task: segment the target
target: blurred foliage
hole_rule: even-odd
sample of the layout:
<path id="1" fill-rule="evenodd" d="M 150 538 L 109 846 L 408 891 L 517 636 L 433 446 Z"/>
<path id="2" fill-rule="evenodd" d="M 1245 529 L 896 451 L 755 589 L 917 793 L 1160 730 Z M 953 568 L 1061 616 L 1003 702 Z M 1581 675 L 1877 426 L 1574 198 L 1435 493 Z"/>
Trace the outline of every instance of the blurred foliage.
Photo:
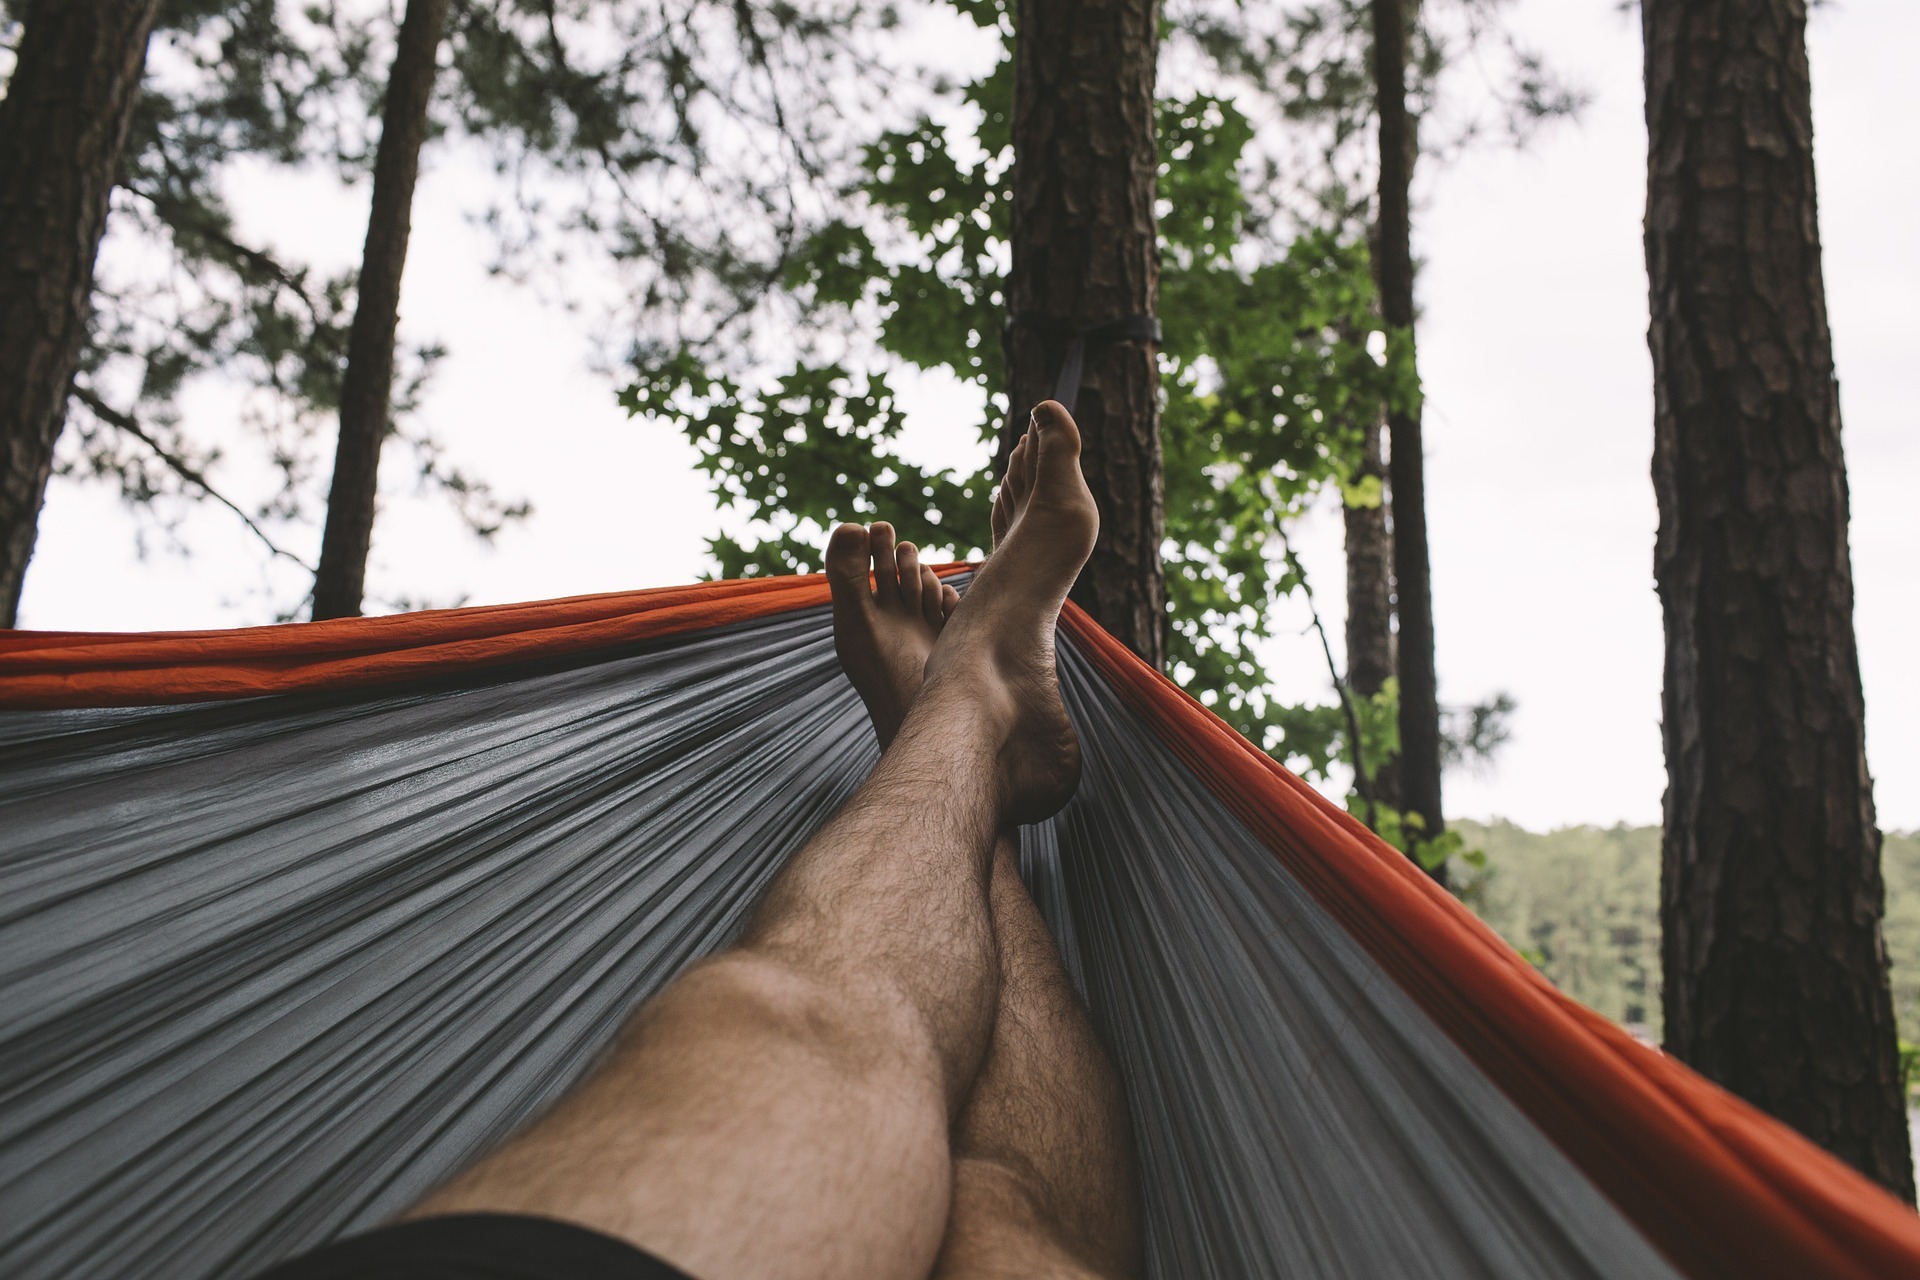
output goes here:
<path id="1" fill-rule="evenodd" d="M 1377 161 L 1374 138 L 1370 0 L 1316 0 L 1267 6 L 1192 0 L 1170 8 L 1170 23 L 1190 38 L 1229 84 L 1288 124 L 1261 155 L 1266 215 L 1300 225 L 1362 231 L 1371 217 Z M 1524 146 L 1544 124 L 1576 115 L 1589 96 L 1554 73 L 1542 56 L 1502 20 L 1511 0 L 1419 0 L 1409 35 L 1408 94 L 1421 158 L 1442 162 L 1486 140 Z M 1460 92 L 1461 76 L 1472 84 L 1472 92 Z"/>
<path id="2" fill-rule="evenodd" d="M 902 87 L 889 62 L 898 15 L 887 0 L 468 0 L 454 5 L 441 119 L 450 134 L 480 142 L 500 180 L 482 214 L 499 250 L 493 269 L 571 294 L 579 283 L 570 269 L 587 264 L 602 276 L 589 304 L 606 312 L 609 357 L 622 360 L 648 336 L 696 346 L 751 339 L 750 322 L 791 267 L 793 255 L 828 219 L 863 141 L 855 121 L 879 117 Z"/>
<path id="3" fill-rule="evenodd" d="M 179 529 L 191 504 L 209 499 L 229 505 L 277 560 L 307 567 L 300 549 L 316 544 L 357 271 L 318 271 L 296 246 L 256 242 L 239 231 L 229 193 L 276 170 L 362 183 L 371 168 L 401 0 L 164 0 L 115 196 L 95 299 L 96 317 L 57 461 L 62 473 L 108 481 L 143 515 L 142 547 L 153 534 L 185 552 Z M 832 194 L 828 175 L 847 160 L 841 115 L 880 98 L 882 76 L 869 45 L 896 22 L 884 0 L 453 0 L 430 130 L 438 149 L 478 149 L 498 178 L 477 213 L 497 247 L 492 269 L 564 293 L 584 278 L 606 320 L 607 345 L 624 356 L 644 330 L 719 342 L 757 306 Z M 422 430 L 414 411 L 442 349 L 417 338 L 400 351 L 394 425 L 407 473 L 484 538 L 528 511 L 455 463 L 453 449 Z M 20 26 L 0 0 L 0 79 L 10 73 Z M 197 421 L 186 420 L 182 399 L 203 385 L 223 394 L 195 400 Z"/>

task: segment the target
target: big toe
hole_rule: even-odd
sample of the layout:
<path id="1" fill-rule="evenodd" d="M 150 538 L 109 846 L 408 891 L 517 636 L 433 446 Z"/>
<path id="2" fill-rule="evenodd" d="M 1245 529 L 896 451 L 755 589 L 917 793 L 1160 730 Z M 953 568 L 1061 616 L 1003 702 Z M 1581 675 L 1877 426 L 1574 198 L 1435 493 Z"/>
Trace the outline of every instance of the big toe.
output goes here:
<path id="1" fill-rule="evenodd" d="M 1098 518 L 1096 507 L 1081 468 L 1082 438 L 1076 424 L 1064 407 L 1053 401 L 1045 401 L 1033 411 L 1036 459 L 1030 501 L 1060 511 L 1066 511 L 1097 528 Z"/>
<path id="2" fill-rule="evenodd" d="M 1032 414 L 1037 457 L 1033 478 L 1034 485 L 1044 485 L 1066 472 L 1079 475 L 1078 461 L 1082 450 L 1082 438 L 1076 423 L 1069 412 L 1056 401 L 1049 400 L 1037 405 Z"/>

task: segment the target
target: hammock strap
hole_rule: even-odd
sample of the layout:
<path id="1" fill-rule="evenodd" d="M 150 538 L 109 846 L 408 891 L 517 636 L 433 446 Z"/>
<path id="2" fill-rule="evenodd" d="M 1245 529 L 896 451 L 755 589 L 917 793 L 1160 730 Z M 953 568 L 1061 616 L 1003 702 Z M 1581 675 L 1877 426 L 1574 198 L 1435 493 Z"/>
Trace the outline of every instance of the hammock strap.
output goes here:
<path id="1" fill-rule="evenodd" d="M 1074 327 L 1068 322 L 1053 318 L 1029 315 L 1009 316 L 1008 328 L 1025 327 L 1055 334 L 1064 333 L 1068 336 L 1067 345 L 1055 383 L 1053 397 L 1071 413 L 1075 411 L 1078 392 L 1082 384 L 1085 361 L 1090 348 L 1097 350 L 1116 342 L 1142 341 L 1157 345 L 1163 342 L 1162 328 L 1156 316 L 1142 314 L 1082 327 Z"/>

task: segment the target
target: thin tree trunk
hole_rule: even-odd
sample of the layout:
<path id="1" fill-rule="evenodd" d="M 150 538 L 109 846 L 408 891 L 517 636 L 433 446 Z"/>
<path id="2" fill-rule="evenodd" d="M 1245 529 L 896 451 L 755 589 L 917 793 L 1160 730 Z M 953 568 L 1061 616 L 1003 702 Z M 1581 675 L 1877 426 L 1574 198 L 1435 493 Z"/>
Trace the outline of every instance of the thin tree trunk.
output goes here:
<path id="1" fill-rule="evenodd" d="M 1158 272 L 1154 203 L 1156 163 L 1153 102 L 1157 38 L 1155 0 L 1021 0 L 1015 54 L 1012 250 L 1008 286 L 1010 419 L 1003 459 L 1036 403 L 1052 396 L 1073 330 L 1155 312 Z M 1131 339 L 1088 346 L 1075 415 L 1087 442 L 1083 466 L 1102 515 L 1101 537 L 1072 595 L 1102 626 L 1156 667 L 1165 663 L 1166 596 L 1160 554 L 1164 519 L 1156 357 L 1150 341 Z"/>
<path id="2" fill-rule="evenodd" d="M 69 392 L 87 333 L 96 256 L 140 84 L 158 0 L 35 0 L 24 9 L 24 31 L 6 96 L 0 103 L 0 626 L 13 627 Z"/>
<path id="3" fill-rule="evenodd" d="M 1667 630 L 1663 728 L 1669 782 L 1664 807 L 1662 910 L 1666 1045 L 1677 1057 L 1793 1126 L 1900 1195 L 1913 1198 L 1913 1178 L 1881 921 L 1883 894 L 1852 613 L 1847 484 L 1820 257 L 1803 0 L 1644 0 L 1643 11 L 1649 156 L 1646 238 L 1656 399 L 1653 471 L 1660 515 L 1655 567 Z"/>
<path id="4" fill-rule="evenodd" d="M 410 235 L 411 211 L 448 0 L 408 0 L 387 88 L 381 138 L 376 158 L 370 214 L 341 394 L 338 443 L 314 593 L 314 619 L 357 615 L 361 612 L 377 495 L 379 455 L 391 425 L 391 401 L 400 290 Z"/>
<path id="5" fill-rule="evenodd" d="M 1377 506 L 1347 506 L 1343 508 L 1346 566 L 1346 620 L 1347 686 L 1354 697 L 1365 699 L 1379 693 L 1396 669 L 1392 589 L 1392 536 L 1389 524 L 1383 441 L 1384 420 L 1374 419 L 1365 423 L 1361 455 L 1354 480 L 1376 479 L 1382 483 L 1382 500 Z M 1398 809 L 1397 758 L 1367 757 L 1371 804 Z"/>
<path id="6" fill-rule="evenodd" d="M 1424 458 L 1419 404 L 1389 405 L 1392 549 L 1398 625 L 1397 646 L 1400 746 L 1398 777 L 1403 812 L 1418 821 L 1421 838 L 1432 839 L 1444 831 L 1441 790 L 1440 736 L 1429 550 L 1424 498 Z M 1375 269 L 1383 316 L 1393 342 L 1404 344 L 1405 358 L 1412 363 L 1414 311 L 1410 221 L 1410 188 L 1415 145 L 1405 86 L 1411 0 L 1372 0 L 1379 155 L 1379 180 Z M 1445 865 L 1431 869 L 1435 879 L 1446 882 Z"/>

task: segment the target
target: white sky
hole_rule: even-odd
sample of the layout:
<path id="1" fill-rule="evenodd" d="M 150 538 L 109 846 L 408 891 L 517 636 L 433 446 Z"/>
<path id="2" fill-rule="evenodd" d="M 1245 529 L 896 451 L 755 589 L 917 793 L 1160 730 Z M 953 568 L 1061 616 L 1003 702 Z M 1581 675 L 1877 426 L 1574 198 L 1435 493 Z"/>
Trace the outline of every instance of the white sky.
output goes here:
<path id="1" fill-rule="evenodd" d="M 1488 150 L 1422 173 L 1417 238 L 1439 661 L 1443 702 L 1468 702 L 1505 689 L 1519 701 L 1513 738 L 1490 773 L 1450 775 L 1446 809 L 1457 817 L 1505 816 L 1529 826 L 1657 821 L 1664 778 L 1658 730 L 1662 626 L 1652 581 L 1651 396 L 1640 228 L 1644 156 L 1637 19 L 1609 0 L 1521 0 L 1513 22 L 1595 100 L 1579 124 L 1552 129 L 1521 154 Z M 687 581 L 705 567 L 703 541 L 718 523 L 690 450 L 671 429 L 630 421 L 612 404 L 613 385 L 586 370 L 587 322 L 485 272 L 488 244 L 463 216 L 479 206 L 482 175 L 445 156 L 422 180 L 403 306 L 403 332 L 449 346 L 422 413 L 463 465 L 534 502 L 535 516 L 481 548 L 391 473 L 371 570 L 376 590 L 479 604 Z M 1920 112 L 1909 52 L 1920 45 L 1920 7 L 1897 0 L 1854 0 L 1815 12 L 1812 49 L 1822 226 L 1854 503 L 1852 537 L 1872 764 L 1883 826 L 1920 828 L 1920 676 L 1905 657 L 1920 623 L 1908 561 L 1920 545 L 1920 447 L 1914 437 L 1912 300 L 1920 294 L 1920 247 L 1909 228 L 1920 198 L 1916 148 L 1896 140 Z M 101 487 L 54 481 L 20 613 L 24 627 L 122 630 L 234 625 L 268 620 L 255 551 L 223 512 L 190 517 L 195 559 L 135 556 L 132 518 Z M 364 229 L 364 196 L 320 178 L 263 177 L 241 194 L 242 230 L 329 266 L 352 261 Z M 970 458 L 971 404 L 931 379 L 913 390 L 911 439 L 929 460 Z M 1299 540 L 1330 616 L 1342 597 L 1338 519 L 1332 512 L 1310 520 Z M 1324 697 L 1325 673 L 1314 642 L 1302 637 L 1273 651 L 1288 695 Z M 190 413 L 231 413 L 216 392 L 188 401 Z"/>

